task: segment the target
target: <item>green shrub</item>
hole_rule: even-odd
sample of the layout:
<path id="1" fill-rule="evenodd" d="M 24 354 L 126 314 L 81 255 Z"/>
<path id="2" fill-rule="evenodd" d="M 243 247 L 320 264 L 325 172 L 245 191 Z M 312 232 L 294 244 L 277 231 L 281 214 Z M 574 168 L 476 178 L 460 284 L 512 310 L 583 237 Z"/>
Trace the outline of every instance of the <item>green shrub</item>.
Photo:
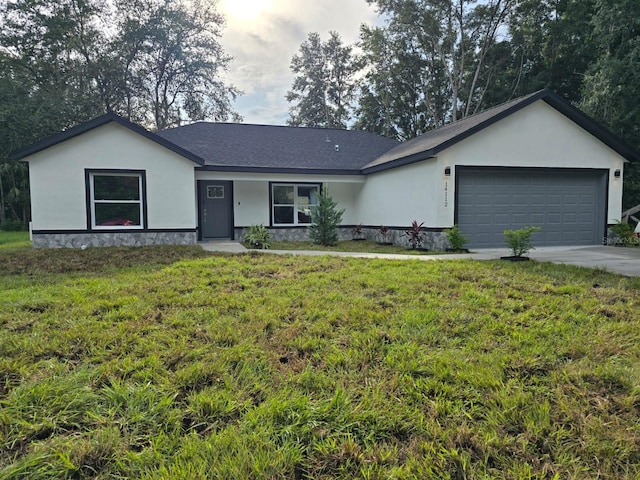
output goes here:
<path id="1" fill-rule="evenodd" d="M 271 234 L 268 230 L 264 225 L 260 224 L 261 225 L 253 225 L 249 227 L 247 234 L 245 238 L 246 243 L 252 248 L 263 249 L 270 249 L 270 242 Z"/>
<path id="2" fill-rule="evenodd" d="M 314 243 L 326 246 L 336 245 L 338 240 L 338 228 L 342 220 L 344 209 L 340 210 L 337 209 L 337 204 L 328 193 L 327 189 L 323 188 L 319 197 L 318 204 L 316 208 L 312 210 L 312 224 L 310 228 L 310 238 Z"/>
<path id="3" fill-rule="evenodd" d="M 463 236 L 460 230 L 458 225 L 454 225 L 452 228 L 444 230 L 447 236 L 447 239 L 451 249 L 458 250 L 463 250 L 465 245 L 467 241 L 467 238 Z"/>
<path id="4" fill-rule="evenodd" d="M 618 221 L 609 228 L 615 235 L 618 239 L 623 240 L 632 238 L 634 235 L 634 228 L 631 224 Z"/>
<path id="5" fill-rule="evenodd" d="M 542 230 L 541 228 L 536 226 L 530 226 L 515 230 L 505 230 L 504 233 L 505 239 L 507 244 L 512 251 L 513 256 L 520 257 L 522 256 L 534 248 L 531 242 L 531 236 L 534 232 Z"/>

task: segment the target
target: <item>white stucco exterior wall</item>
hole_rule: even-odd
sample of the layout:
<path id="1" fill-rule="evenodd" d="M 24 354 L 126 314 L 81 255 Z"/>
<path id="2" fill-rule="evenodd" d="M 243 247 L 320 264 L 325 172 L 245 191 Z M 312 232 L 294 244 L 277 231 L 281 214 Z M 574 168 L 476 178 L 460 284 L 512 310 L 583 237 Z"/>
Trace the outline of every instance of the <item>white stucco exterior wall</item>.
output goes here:
<path id="1" fill-rule="evenodd" d="M 622 176 L 616 179 L 613 172 L 617 169 L 623 170 L 624 158 L 596 138 L 543 101 L 539 101 L 532 104 L 441 152 L 437 159 L 437 173 L 434 177 L 438 194 L 436 221 L 439 226 L 452 226 L 454 217 L 455 179 L 455 166 L 488 166 L 609 169 L 608 224 L 619 220 L 622 209 Z M 446 207 L 444 202 L 445 182 L 447 182 L 449 200 Z M 451 166 L 451 177 L 444 177 L 445 166 Z"/>
<path id="2" fill-rule="evenodd" d="M 256 224 L 270 225 L 270 213 L 269 188 L 270 182 L 281 183 L 319 183 L 327 186 L 332 197 L 337 203 L 339 208 L 345 209 L 342 224 L 349 225 L 359 223 L 355 202 L 362 185 L 365 180 L 363 176 L 355 175 L 336 176 L 328 175 L 271 174 L 232 172 L 196 171 L 196 180 L 222 180 L 233 181 L 234 189 L 234 227 L 246 227 Z"/>
<path id="3" fill-rule="evenodd" d="M 86 207 L 85 169 L 114 169 L 145 170 L 147 187 L 147 216 L 149 229 L 192 229 L 196 227 L 196 212 L 194 176 L 194 163 L 150 140 L 114 122 L 111 122 L 27 157 L 29 164 L 33 230 L 84 230 L 88 229 Z"/>
<path id="4" fill-rule="evenodd" d="M 269 202 L 269 186 L 268 182 L 249 181 L 234 181 L 234 226 L 239 227 L 245 227 L 262 224 L 268 226 L 270 221 Z"/>
<path id="5" fill-rule="evenodd" d="M 425 226 L 432 227 L 439 227 L 436 212 L 436 204 L 439 193 L 437 189 L 438 181 L 436 160 L 425 160 L 425 161 L 368 175 L 356 202 L 359 221 L 367 225 L 408 226 L 414 219 L 420 223 L 425 222 Z"/>

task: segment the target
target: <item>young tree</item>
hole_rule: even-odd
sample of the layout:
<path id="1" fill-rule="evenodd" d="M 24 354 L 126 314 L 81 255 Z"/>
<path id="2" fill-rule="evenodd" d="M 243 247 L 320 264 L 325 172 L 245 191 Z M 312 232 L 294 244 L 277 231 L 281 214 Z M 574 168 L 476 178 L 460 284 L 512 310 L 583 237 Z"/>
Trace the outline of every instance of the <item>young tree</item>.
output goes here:
<path id="1" fill-rule="evenodd" d="M 346 128 L 352 109 L 351 103 L 354 96 L 354 76 L 358 69 L 358 65 L 352 53 L 352 46 L 344 46 L 338 33 L 332 31 L 328 40 L 324 43 L 318 33 L 313 32 L 308 35 L 308 39 L 301 44 L 299 53 L 293 56 L 290 69 L 296 75 L 290 91 L 286 95 L 286 101 L 294 104 L 290 109 L 289 125 L 300 126 L 342 128 Z"/>
<path id="2" fill-rule="evenodd" d="M 342 220 L 344 209 L 338 210 L 336 203 L 329 194 L 325 186 L 322 190 L 318 200 L 318 204 L 316 208 L 312 210 L 312 224 L 310 227 L 310 238 L 315 243 L 326 246 L 335 245 L 338 240 L 338 228 Z"/>

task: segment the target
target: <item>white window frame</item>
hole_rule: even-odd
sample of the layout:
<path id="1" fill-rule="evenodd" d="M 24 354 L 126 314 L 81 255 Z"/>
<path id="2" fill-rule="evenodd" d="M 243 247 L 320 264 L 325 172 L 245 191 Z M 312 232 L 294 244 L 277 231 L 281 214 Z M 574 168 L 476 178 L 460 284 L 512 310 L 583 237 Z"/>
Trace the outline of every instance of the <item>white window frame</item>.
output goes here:
<path id="1" fill-rule="evenodd" d="M 141 230 L 145 228 L 144 207 L 144 198 L 145 192 L 143 182 L 144 172 L 131 172 L 125 171 L 121 172 L 115 171 L 101 171 L 98 170 L 89 172 L 89 198 L 90 204 L 91 230 L 118 230 L 122 229 Z M 122 177 L 138 177 L 139 200 L 96 200 L 94 193 L 94 180 L 96 176 L 99 177 L 105 176 Z M 114 204 L 138 204 L 140 213 L 140 225 L 96 225 L 96 205 L 105 203 Z"/>
<path id="2" fill-rule="evenodd" d="M 320 195 L 322 186 L 318 183 L 289 183 L 283 182 L 275 183 L 271 183 L 271 210 L 272 226 L 307 226 L 311 225 L 311 222 L 305 223 L 300 223 L 298 220 L 298 188 L 303 187 L 301 188 L 317 187 L 318 198 Z M 294 187 L 294 200 L 293 204 L 276 204 L 275 202 L 274 187 Z M 295 223 L 275 223 L 275 207 L 292 207 L 294 212 L 293 219 Z"/>

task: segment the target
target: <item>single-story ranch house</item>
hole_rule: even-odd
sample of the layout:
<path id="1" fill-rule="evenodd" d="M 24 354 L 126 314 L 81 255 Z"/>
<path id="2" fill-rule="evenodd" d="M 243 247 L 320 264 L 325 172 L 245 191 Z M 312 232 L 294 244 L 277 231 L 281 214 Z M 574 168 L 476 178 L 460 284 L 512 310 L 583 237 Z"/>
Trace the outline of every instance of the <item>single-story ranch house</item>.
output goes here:
<path id="1" fill-rule="evenodd" d="M 536 245 L 601 245 L 608 226 L 621 218 L 623 167 L 627 160 L 640 161 L 628 145 L 551 91 L 544 90 L 504 104 L 402 143 L 365 132 L 330 129 L 200 122 L 154 133 L 110 113 L 27 147 L 12 156 L 29 162 L 32 213 L 32 235 L 34 247 L 70 247 L 115 245 L 192 244 L 213 239 L 240 239 L 246 226 L 265 224 L 277 238 L 305 239 L 320 189 L 325 186 L 344 212 L 341 236 L 347 238 L 353 225 L 363 224 L 368 237 L 375 238 L 381 225 L 390 227 L 396 241 L 413 220 L 423 223 L 431 248 L 443 248 L 446 242 L 443 230 L 457 223 L 472 247 L 504 247 L 503 230 L 533 225 L 542 227 L 534 238 Z"/>

